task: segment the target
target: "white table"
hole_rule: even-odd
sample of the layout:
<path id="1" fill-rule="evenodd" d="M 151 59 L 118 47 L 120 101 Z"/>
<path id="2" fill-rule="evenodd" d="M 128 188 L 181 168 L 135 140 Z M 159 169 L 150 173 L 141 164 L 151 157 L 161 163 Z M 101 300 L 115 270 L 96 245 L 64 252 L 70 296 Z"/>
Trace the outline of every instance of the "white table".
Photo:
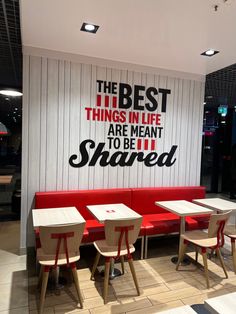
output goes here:
<path id="1" fill-rule="evenodd" d="M 207 309 L 209 311 L 214 314 L 235 314 L 236 312 L 236 292 L 232 293 L 231 293 L 216 297 L 205 300 L 205 306 Z"/>
<path id="2" fill-rule="evenodd" d="M 116 204 L 92 205 L 87 206 L 88 209 L 92 214 L 100 223 L 104 223 L 105 220 L 116 220 L 133 219 L 141 217 L 139 214 L 134 211 L 124 204 L 120 203 Z M 119 270 L 114 268 L 114 259 L 112 259 L 111 264 L 111 266 L 110 279 L 114 279 L 116 277 L 121 275 L 120 271 Z M 141 250 L 143 251 L 143 239 L 142 242 L 142 246 Z"/>
<path id="3" fill-rule="evenodd" d="M 165 311 L 159 312 L 162 314 L 196 314 L 196 312 L 188 305 L 184 305 L 186 306 L 177 307 L 179 308 L 173 308 Z"/>
<path id="4" fill-rule="evenodd" d="M 211 214 L 212 212 L 213 211 L 205 207 L 200 206 L 188 201 L 182 200 L 177 200 L 175 201 L 161 201 L 155 202 L 155 204 L 179 216 L 180 216 L 180 242 L 181 240 L 181 236 L 185 231 L 185 217 L 188 216 L 194 216 L 206 214 Z M 173 263 L 177 263 L 178 259 L 177 257 L 173 257 L 172 260 Z M 184 264 L 188 265 L 189 264 L 189 260 L 184 260 L 183 263 Z M 180 249 L 180 244 L 179 247 Z"/>
<path id="5" fill-rule="evenodd" d="M 47 226 L 58 225 L 69 224 L 82 223 L 86 221 L 84 219 L 76 208 L 77 207 L 62 207 L 60 208 L 53 208 L 33 209 L 32 211 L 33 223 L 33 227 L 36 228 L 40 226 Z"/>
<path id="6" fill-rule="evenodd" d="M 200 206 L 188 201 L 182 200 L 177 200 L 175 201 L 161 201 L 155 202 L 155 204 L 179 216 L 180 216 L 181 221 L 180 228 L 180 234 L 183 234 L 185 231 L 185 217 L 188 216 L 194 216 L 206 214 L 211 214 L 212 212 L 213 211 L 205 207 Z"/>
<path id="7" fill-rule="evenodd" d="M 12 177 L 14 176 L 10 175 L 0 175 L 0 184 L 5 185 L 10 184 L 12 180 Z"/>
<path id="8" fill-rule="evenodd" d="M 202 199 L 194 199 L 193 202 L 200 205 L 204 206 L 210 209 L 214 210 L 218 212 L 223 212 L 221 213 L 231 210 L 236 210 L 236 202 L 234 202 L 226 200 L 219 198 L 206 198 Z"/>
<path id="9" fill-rule="evenodd" d="M 94 205 L 88 205 L 87 207 L 88 209 L 92 214 L 100 223 L 104 223 L 105 220 L 115 220 L 132 219 L 141 217 L 140 215 L 131 209 L 127 206 L 121 203 L 119 204 L 114 204 Z"/>

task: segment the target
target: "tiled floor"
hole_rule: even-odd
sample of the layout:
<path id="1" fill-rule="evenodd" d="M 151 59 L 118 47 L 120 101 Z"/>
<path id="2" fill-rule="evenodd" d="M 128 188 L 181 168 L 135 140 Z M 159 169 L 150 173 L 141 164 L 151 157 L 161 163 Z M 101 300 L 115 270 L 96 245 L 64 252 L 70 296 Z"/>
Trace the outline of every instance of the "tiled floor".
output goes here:
<path id="1" fill-rule="evenodd" d="M 103 280 L 97 272 L 96 281 L 90 281 L 90 271 L 96 251 L 92 246 L 81 248 L 81 259 L 78 264 L 78 273 L 84 301 L 84 309 L 80 310 L 77 306 L 75 289 L 72 283 L 70 274 L 66 269 L 61 275 L 67 279 L 67 284 L 63 290 L 56 291 L 49 287 L 46 298 L 44 314 L 80 313 L 84 314 L 115 313 L 143 314 L 156 313 L 166 309 L 184 305 L 203 304 L 205 299 L 231 292 L 236 291 L 236 276 L 233 271 L 231 257 L 227 256 L 226 262 L 229 278 L 225 279 L 224 274 L 218 263 L 217 259 L 213 257 L 209 264 L 211 289 L 207 290 L 205 286 L 205 280 L 201 264 L 192 264 L 188 266 L 182 266 L 177 273 L 174 266 L 169 259 L 177 252 L 178 238 L 174 237 L 150 239 L 149 259 L 140 261 L 139 256 L 140 243 L 137 243 L 137 251 L 135 255 L 135 265 L 138 279 L 141 290 L 141 295 L 137 296 L 127 262 L 125 275 L 117 278 L 110 282 L 108 304 L 103 306 L 102 289 Z M 35 271 L 35 263 L 34 256 L 30 255 L 28 261 L 28 274 L 26 270 L 26 256 L 19 256 L 17 247 L 19 247 L 19 222 L 5 222 L 0 224 L 0 314 L 23 314 L 27 313 L 34 314 L 38 313 L 39 292 L 37 288 L 37 277 Z M 230 252 L 224 250 L 225 254 Z M 198 260 L 201 262 L 201 255 Z"/>
<path id="2" fill-rule="evenodd" d="M 48 290 L 45 305 L 45 313 L 77 313 L 88 314 L 119 313 L 140 314 L 156 313 L 163 310 L 184 305 L 203 304 L 205 299 L 235 291 L 236 291 L 236 276 L 232 270 L 231 257 L 227 257 L 226 263 L 228 271 L 229 279 L 225 279 L 221 267 L 219 267 L 217 259 L 213 257 L 209 264 L 211 289 L 207 290 L 205 284 L 205 279 L 201 264 L 192 264 L 188 266 L 182 266 L 178 272 L 175 269 L 175 265 L 171 263 L 170 259 L 177 251 L 178 243 L 178 239 L 174 237 L 158 239 L 151 239 L 149 254 L 154 257 L 144 260 L 138 260 L 138 251 L 136 255 L 135 266 L 139 283 L 141 290 L 141 295 L 137 296 L 127 262 L 125 276 L 118 277 L 114 280 L 110 282 L 109 291 L 109 301 L 107 305 L 103 306 L 102 291 L 103 280 L 97 272 L 96 281 L 90 281 L 90 270 L 95 255 L 95 251 L 93 247 L 82 248 L 81 253 L 82 258 L 78 265 L 78 273 L 82 292 L 84 300 L 84 310 L 77 308 L 76 293 L 68 271 L 65 271 L 62 275 L 66 277 L 68 283 L 66 288 L 56 293 L 52 290 Z M 36 314 L 37 312 L 39 293 L 36 288 L 37 278 L 32 270 L 29 279 L 29 304 L 30 314 Z M 201 255 L 198 260 L 201 262 Z M 139 250 L 139 242 L 137 246 Z M 117 266 L 119 269 L 119 262 Z"/>
<path id="3" fill-rule="evenodd" d="M 9 313 L 12 314 L 23 314 L 28 313 L 28 273 L 26 269 L 26 255 L 19 255 L 19 249 L 20 221 L 14 221 L 12 222 L 1 222 L 0 225 L 0 313 L 3 314 Z"/>

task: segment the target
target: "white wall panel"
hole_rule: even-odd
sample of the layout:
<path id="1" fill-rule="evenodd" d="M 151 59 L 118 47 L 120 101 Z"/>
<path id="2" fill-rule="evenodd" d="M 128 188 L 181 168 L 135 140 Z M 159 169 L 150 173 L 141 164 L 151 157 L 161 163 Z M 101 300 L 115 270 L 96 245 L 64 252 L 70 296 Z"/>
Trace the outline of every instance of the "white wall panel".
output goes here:
<path id="1" fill-rule="evenodd" d="M 64 107 L 63 118 L 64 116 L 63 125 L 63 157 L 62 155 L 63 161 L 63 190 L 65 190 L 69 188 L 69 172 L 68 157 L 69 153 L 70 133 L 70 127 L 69 122 L 70 118 L 69 114 L 70 112 L 69 107 L 70 109 L 70 105 L 71 77 L 71 63 L 67 61 L 66 61 L 64 65 Z"/>
<path id="2" fill-rule="evenodd" d="M 165 76 L 161 73 L 148 73 L 126 69 L 103 67 L 93 64 L 87 64 L 37 56 L 24 55 L 23 134 L 22 187 L 22 237 L 21 246 L 24 247 L 26 243 L 26 224 L 32 230 L 29 220 L 35 191 L 104 188 L 162 186 L 199 185 L 200 171 L 202 122 L 204 83 L 199 81 L 192 80 L 181 77 Z M 178 146 L 175 154 L 176 162 L 170 167 L 146 167 L 144 163 L 135 161 L 132 167 L 111 166 L 101 167 L 98 162 L 94 167 L 86 165 L 80 169 L 69 166 L 69 159 L 72 154 L 79 155 L 79 144 L 87 139 L 93 140 L 96 145 L 101 142 L 106 142 L 105 148 L 112 154 L 118 150 L 112 148 L 108 149 L 107 140 L 110 122 L 93 121 L 87 120 L 85 108 L 96 108 L 97 80 L 127 83 L 133 87 L 138 84 L 147 87 L 166 88 L 171 90 L 171 94 L 167 96 L 166 114 L 161 112 L 161 105 L 162 95 L 158 95 L 158 109 L 154 112 L 161 114 L 162 137 L 156 139 L 156 150 L 158 154 L 170 151 L 173 144 Z M 139 103 L 143 105 L 149 101 L 144 93 L 144 100 Z M 95 149 L 89 149 L 88 152 L 91 159 Z M 110 110 L 112 106 L 112 94 L 107 93 L 110 97 Z M 126 110 L 127 115 L 134 109 L 130 108 Z M 100 107 L 104 109 L 104 98 Z M 126 122 L 129 134 L 130 124 Z M 81 161 L 80 156 L 75 163 Z M 146 107 L 143 112 L 148 113 Z M 153 151 L 149 149 L 145 154 Z M 119 150 L 123 151 L 123 146 Z"/>

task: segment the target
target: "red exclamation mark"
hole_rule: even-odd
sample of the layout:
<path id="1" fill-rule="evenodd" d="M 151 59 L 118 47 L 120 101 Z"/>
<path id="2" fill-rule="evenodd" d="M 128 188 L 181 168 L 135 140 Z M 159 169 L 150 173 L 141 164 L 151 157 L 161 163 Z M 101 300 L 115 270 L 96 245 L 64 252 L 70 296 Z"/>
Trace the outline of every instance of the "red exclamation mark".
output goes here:
<path id="1" fill-rule="evenodd" d="M 117 97 L 113 96 L 115 97 L 112 97 L 112 106 L 113 108 L 117 108 Z"/>
<path id="2" fill-rule="evenodd" d="M 143 140 L 139 139 L 137 141 L 137 149 L 140 150 L 141 150 L 141 147 L 142 141 Z"/>
<path id="3" fill-rule="evenodd" d="M 109 107 L 109 97 L 107 94 L 105 97 L 105 107 Z"/>
<path id="4" fill-rule="evenodd" d="M 151 150 L 155 150 L 156 146 L 156 141 L 155 140 L 151 140 Z"/>
<path id="5" fill-rule="evenodd" d="M 149 140 L 147 139 L 145 139 L 144 142 L 144 150 L 148 150 L 148 144 Z"/>
<path id="6" fill-rule="evenodd" d="M 97 104 L 96 105 L 100 107 L 101 105 L 101 95 L 97 95 Z"/>

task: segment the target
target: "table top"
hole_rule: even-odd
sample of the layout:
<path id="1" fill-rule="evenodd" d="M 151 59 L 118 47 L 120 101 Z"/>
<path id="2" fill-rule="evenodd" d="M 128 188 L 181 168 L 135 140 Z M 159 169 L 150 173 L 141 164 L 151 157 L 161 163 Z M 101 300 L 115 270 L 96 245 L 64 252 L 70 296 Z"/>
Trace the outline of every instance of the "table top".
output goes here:
<path id="1" fill-rule="evenodd" d="M 130 219 L 142 217 L 140 215 L 131 209 L 127 206 L 121 203 L 120 204 L 116 204 L 92 205 L 88 205 L 87 207 L 88 209 L 98 221 L 102 223 L 106 220 L 108 220 L 115 219 L 113 220 Z"/>
<path id="2" fill-rule="evenodd" d="M 204 199 L 194 199 L 193 202 L 200 205 L 204 206 L 213 210 L 221 211 L 222 212 L 232 210 L 236 210 L 236 202 L 234 202 L 226 200 L 219 198 L 208 198 Z"/>
<path id="3" fill-rule="evenodd" d="M 10 184 L 13 176 L 11 175 L 0 175 L 0 184 Z"/>
<path id="4" fill-rule="evenodd" d="M 197 205 L 191 202 L 183 200 L 177 200 L 175 201 L 161 201 L 155 202 L 155 204 L 177 215 L 181 217 L 187 216 L 191 216 L 205 214 L 211 214 L 212 212 L 213 211 L 205 207 Z"/>
<path id="5" fill-rule="evenodd" d="M 80 223 L 85 222 L 84 218 L 81 215 L 76 208 L 77 207 L 64 207 L 60 208 L 54 208 L 34 209 L 32 210 L 33 224 L 34 228 L 36 228 L 40 226 L 59 225 L 67 224 Z"/>
<path id="6" fill-rule="evenodd" d="M 205 300 L 205 305 L 208 310 L 212 313 L 223 314 L 235 314 L 236 300 L 236 292 L 232 292 L 234 293 L 231 293 L 216 297 Z"/>
<path id="7" fill-rule="evenodd" d="M 196 312 L 188 305 L 184 305 L 186 306 L 177 307 L 179 308 L 173 308 L 165 311 L 159 312 L 162 314 L 196 314 Z"/>

